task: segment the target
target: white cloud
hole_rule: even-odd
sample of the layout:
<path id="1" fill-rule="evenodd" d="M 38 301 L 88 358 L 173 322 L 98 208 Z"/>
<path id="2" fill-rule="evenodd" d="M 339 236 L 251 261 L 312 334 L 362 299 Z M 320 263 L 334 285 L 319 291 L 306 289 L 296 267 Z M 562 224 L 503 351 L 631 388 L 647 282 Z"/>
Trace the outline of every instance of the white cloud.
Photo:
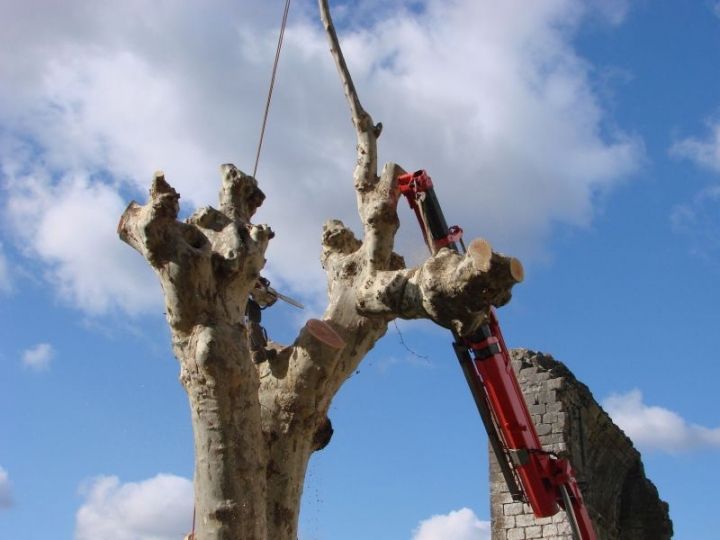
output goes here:
<path id="1" fill-rule="evenodd" d="M 106 184 L 91 180 L 88 175 L 78 174 L 65 177 L 54 183 L 48 180 L 46 171 L 37 170 L 22 177 L 11 178 L 12 189 L 7 202 L 8 218 L 28 258 L 41 260 L 46 278 L 65 300 L 89 313 L 104 313 L 117 306 L 131 313 L 153 309 L 160 310 L 160 288 L 152 272 L 139 255 L 119 240 L 116 232 L 117 222 L 126 204 L 115 189 Z"/>
<path id="2" fill-rule="evenodd" d="M 15 241 L 31 245 L 30 253 L 46 265 L 64 297 L 93 314 L 117 307 L 133 312 L 155 309 L 149 282 L 138 269 L 143 263 L 111 233 L 125 202 L 117 188 L 145 191 L 153 171 L 160 168 L 191 205 L 214 204 L 218 187 L 217 165 L 230 161 L 247 171 L 251 170 L 280 15 L 265 2 L 217 0 L 199 5 L 132 1 L 108 5 L 46 6 L 51 12 L 38 21 L 35 10 L 7 0 L 1 1 L 10 14 L 0 31 L 0 69 L 6 75 L 0 93 L 0 117 L 11 143 L 0 145 L 4 175 L 25 180 L 10 184 L 11 201 L 26 197 L 33 220 L 25 230 L 14 221 Z M 380 16 L 358 22 L 352 9 L 343 10 L 343 43 L 363 104 L 384 126 L 380 159 L 397 161 L 410 169 L 426 167 L 434 178 L 449 220 L 462 224 L 469 235 L 488 237 L 496 246 L 523 257 L 542 254 L 542 243 L 556 222 L 584 227 L 592 218 L 595 193 L 610 189 L 637 166 L 642 145 L 620 132 L 611 130 L 588 76 L 591 68 L 573 49 L 572 39 L 582 21 L 603 3 L 560 0 L 499 2 L 470 0 L 427 0 L 421 9 L 408 10 L 399 1 Z M 358 225 L 350 178 L 354 161 L 353 132 L 338 80 L 312 5 L 299 4 L 291 14 L 258 177 L 268 198 L 257 219 L 271 224 L 277 233 L 268 254 L 270 278 L 310 297 L 321 294 L 325 284 L 318 260 L 321 222 L 333 216 Z M 402 251 L 420 243 L 412 216 L 403 209 Z M 619 1 L 599 11 L 612 23 L 621 22 L 627 2 Z M 31 188 L 37 168 L 47 177 L 40 191 Z M 42 212 L 34 211 L 31 202 L 40 201 Z"/>
<path id="3" fill-rule="evenodd" d="M 11 485 L 7 471 L 4 468 L 0 467 L 0 510 L 7 509 L 13 505 L 13 499 L 11 491 Z"/>
<path id="4" fill-rule="evenodd" d="M 412 540 L 490 540 L 490 522 L 479 520 L 473 511 L 467 508 L 463 508 L 444 515 L 435 515 L 428 519 L 422 521 L 413 532 Z"/>
<path id="5" fill-rule="evenodd" d="M 2 243 L 0 243 L 0 292 L 4 292 L 6 293 L 12 291 L 12 283 L 10 275 L 10 271 L 8 267 L 8 262 L 6 256 L 4 252 Z"/>
<path id="6" fill-rule="evenodd" d="M 76 515 L 75 540 L 177 540 L 189 532 L 192 520 L 193 504 L 193 490 L 191 481 L 181 477 L 165 474 L 161 474 L 145 481 L 121 483 L 117 477 L 107 476 L 96 478 L 83 489 L 86 500 Z"/>
<path id="7" fill-rule="evenodd" d="M 583 4 L 569 1 L 523 3 L 521 10 L 515 2 L 455 2 L 429 2 L 425 16 L 415 19 L 400 16 L 372 32 L 357 35 L 354 49 L 366 52 L 360 73 L 369 89 L 368 106 L 385 125 L 384 153 L 411 168 L 426 167 L 436 180 L 449 220 L 462 222 L 469 234 L 484 235 L 505 249 L 524 255 L 532 253 L 532 245 L 544 238 L 556 221 L 585 226 L 592 218 L 592 193 L 610 187 L 618 178 L 632 169 L 639 150 L 636 144 L 621 134 L 607 142 L 602 137 L 603 116 L 588 80 L 588 65 L 577 56 L 568 42 L 581 14 Z M 374 57 L 367 52 L 380 50 Z"/>
<path id="8" fill-rule="evenodd" d="M 49 369 L 51 361 L 55 355 L 55 351 L 51 344 L 47 343 L 40 343 L 22 353 L 22 365 L 35 371 L 44 371 Z"/>
<path id="9" fill-rule="evenodd" d="M 670 149 L 671 154 L 680 157 L 689 159 L 699 165 L 720 173 L 720 121 L 716 122 L 710 122 L 708 125 L 708 134 L 704 137 L 689 137 L 676 142 Z"/>
<path id="10" fill-rule="evenodd" d="M 635 389 L 625 394 L 614 394 L 603 400 L 603 406 L 616 424 L 632 439 L 635 444 L 644 449 L 674 452 L 706 448 L 720 448 L 720 427 L 710 428 L 690 423 L 675 412 L 658 406 L 650 406 L 644 403 L 641 391 Z"/>

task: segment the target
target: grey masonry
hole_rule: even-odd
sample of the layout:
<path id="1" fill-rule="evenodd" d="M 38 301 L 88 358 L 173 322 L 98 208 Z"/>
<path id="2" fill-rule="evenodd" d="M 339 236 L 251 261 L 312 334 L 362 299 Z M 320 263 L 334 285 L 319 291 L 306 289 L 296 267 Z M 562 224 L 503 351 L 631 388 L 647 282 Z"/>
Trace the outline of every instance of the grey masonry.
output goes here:
<path id="1" fill-rule="evenodd" d="M 599 540 L 669 540 L 673 533 L 668 504 L 660 499 L 657 489 L 645 474 L 640 454 L 629 439 L 594 399 L 588 387 L 577 380 L 566 366 L 548 355 L 523 349 L 511 350 L 512 362 L 544 449 L 570 460 L 574 468 Z M 572 539 L 569 524 L 563 511 L 550 518 L 535 519 L 529 506 L 512 500 L 494 457 L 491 452 L 490 468 L 492 540 Z"/>

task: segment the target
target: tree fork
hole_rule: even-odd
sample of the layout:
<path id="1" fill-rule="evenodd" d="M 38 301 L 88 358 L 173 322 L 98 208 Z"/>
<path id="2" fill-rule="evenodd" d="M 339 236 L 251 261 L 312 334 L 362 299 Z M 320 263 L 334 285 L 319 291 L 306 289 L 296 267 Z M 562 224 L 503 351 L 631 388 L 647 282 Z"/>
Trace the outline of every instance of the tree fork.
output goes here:
<path id="1" fill-rule="evenodd" d="M 321 16 L 350 108 L 357 139 L 357 163 L 352 177 L 364 236 L 360 239 L 339 220 L 330 220 L 323 226 L 321 262 L 328 278 L 328 302 L 322 321 L 341 337 L 332 346 L 304 327 L 291 345 L 271 344 L 277 354 L 260 364 L 253 364 L 245 319 L 245 306 L 265 263 L 265 251 L 273 233 L 269 227 L 250 222 L 265 196 L 254 179 L 229 164 L 221 166 L 220 208 L 203 207 L 183 222 L 178 221 L 179 195 L 158 172 L 153 179 L 147 204 L 130 203 L 119 221 L 118 236 L 145 257 L 160 279 L 173 346 L 191 408 L 195 450 L 195 501 L 197 512 L 196 540 L 296 540 L 303 481 L 311 454 L 327 446 L 333 430 L 327 415 L 332 399 L 395 318 L 426 318 L 464 334 L 484 320 L 491 305 L 502 305 L 510 299 L 510 288 L 522 279 L 522 266 L 514 259 L 494 253 L 487 241 L 473 241 L 466 256 L 443 249 L 416 268 L 406 268 L 403 258 L 392 251 L 398 225 L 397 206 L 400 195 L 396 180 L 402 169 L 391 162 L 377 176 L 377 141 L 381 128 L 362 107 L 344 59 L 325 0 L 318 0 Z"/>

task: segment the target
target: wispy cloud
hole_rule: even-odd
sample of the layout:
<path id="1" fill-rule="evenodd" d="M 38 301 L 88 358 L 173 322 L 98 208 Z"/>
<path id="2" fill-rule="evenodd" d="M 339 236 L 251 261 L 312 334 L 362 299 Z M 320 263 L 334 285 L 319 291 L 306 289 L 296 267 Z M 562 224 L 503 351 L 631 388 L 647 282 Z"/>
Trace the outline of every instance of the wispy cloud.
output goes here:
<path id="1" fill-rule="evenodd" d="M 13 2 L 9 7 L 11 24 L 0 36 L 0 67 L 5 75 L 0 94 L 0 120 L 6 128 L 0 158 L 13 205 L 26 201 L 27 216 L 14 215 L 10 230 L 16 244 L 29 246 L 27 254 L 42 263 L 63 297 L 87 313 L 104 313 L 115 308 L 135 313 L 158 309 L 159 289 L 140 259 L 114 236 L 114 227 L 130 193 L 145 193 L 153 170 L 162 168 L 190 206 L 216 204 L 218 164 L 231 161 L 247 171 L 251 166 L 276 35 L 277 13 L 265 2 L 210 1 L 201 5 L 124 2 L 102 7 L 70 0 L 38 21 L 32 9 Z M 603 3 L 562 0 L 495 2 L 488 0 L 424 1 L 421 9 L 406 10 L 400 2 L 382 17 L 356 21 L 346 9 L 341 39 L 364 104 L 384 126 L 380 158 L 431 171 L 452 219 L 504 250 L 520 256 L 543 255 L 543 242 L 556 222 L 584 227 L 592 218 L 595 193 L 611 189 L 639 165 L 643 145 L 626 134 L 611 128 L 589 76 L 592 67 L 573 50 L 573 36 L 586 16 L 599 13 L 615 24 L 622 19 L 626 2 Z M 286 38 L 259 178 L 268 198 L 257 217 L 278 232 L 268 252 L 268 273 L 278 286 L 309 297 L 323 295 L 324 279 L 318 260 L 318 242 L 322 221 L 333 216 L 357 226 L 350 176 L 354 160 L 354 136 L 337 76 L 315 13 L 310 7 L 294 9 Z M 406 253 L 419 242 L 413 227 L 401 228 L 400 249 Z"/>
<path id="2" fill-rule="evenodd" d="M 703 137 L 688 137 L 675 142 L 670 149 L 670 153 L 676 157 L 689 159 L 698 165 L 707 168 L 716 172 L 720 172 L 720 120 L 708 122 L 708 127 L 707 134 Z"/>
<path id="3" fill-rule="evenodd" d="M 138 482 L 121 483 L 116 476 L 103 476 L 94 479 L 81 490 L 86 500 L 76 514 L 75 540 L 176 540 L 188 533 L 191 527 L 193 507 L 193 488 L 190 480 L 172 475 L 160 474 L 150 479 Z"/>
<path id="4" fill-rule="evenodd" d="M 720 254 L 720 187 L 714 182 L 700 190 L 689 200 L 676 205 L 672 210 L 670 218 L 674 232 L 685 237 L 689 244 L 691 253 L 709 261 L 717 261 Z M 705 136 L 685 138 L 676 142 L 670 149 L 670 154 L 678 158 L 688 159 L 698 166 L 720 175 L 720 117 L 707 122 L 708 128 Z"/>
<path id="5" fill-rule="evenodd" d="M 624 394 L 614 394 L 603 400 L 603 406 L 614 421 L 641 449 L 671 452 L 705 449 L 709 448 L 714 449 L 720 448 L 720 427 L 710 428 L 690 423 L 675 412 L 659 406 L 651 406 L 644 403 L 641 390 L 635 389 Z"/>
<path id="6" fill-rule="evenodd" d="M 0 292 L 4 292 L 6 293 L 12 291 L 12 284 L 8 262 L 4 251 L 2 243 L 0 243 Z"/>
<path id="7" fill-rule="evenodd" d="M 396 366 L 403 366 L 427 369 L 433 367 L 429 357 L 425 356 L 410 350 L 405 356 L 391 356 L 382 358 L 377 365 L 378 370 L 382 373 L 386 373 L 390 369 Z"/>
<path id="8" fill-rule="evenodd" d="M 630 4 L 629 0 L 589 0 L 589 4 L 601 14 L 610 24 L 617 25 L 621 24 L 625 20 L 630 9 Z"/>
<path id="9" fill-rule="evenodd" d="M 50 368 L 50 364 L 55 355 L 55 351 L 51 344 L 47 343 L 40 343 L 22 353 L 22 364 L 26 367 L 34 371 L 45 371 Z"/>
<path id="10" fill-rule="evenodd" d="M 14 503 L 11 491 L 11 485 L 7 471 L 4 468 L 0 467 L 0 510 L 9 509 Z"/>
<path id="11" fill-rule="evenodd" d="M 688 202 L 676 205 L 673 209 L 670 217 L 672 227 L 674 232 L 685 237 L 689 243 L 691 253 L 707 260 L 715 260 L 720 254 L 720 186 L 713 185 L 700 191 Z"/>
<path id="12" fill-rule="evenodd" d="M 480 520 L 471 509 L 463 508 L 444 515 L 435 515 L 421 522 L 413 532 L 412 540 L 490 540 L 490 522 Z"/>

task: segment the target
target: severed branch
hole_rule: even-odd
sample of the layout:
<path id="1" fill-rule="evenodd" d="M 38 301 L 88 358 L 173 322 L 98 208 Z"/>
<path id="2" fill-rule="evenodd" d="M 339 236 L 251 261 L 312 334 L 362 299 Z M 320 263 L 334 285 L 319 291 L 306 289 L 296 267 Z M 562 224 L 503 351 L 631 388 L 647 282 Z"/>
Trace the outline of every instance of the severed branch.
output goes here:
<path id="1" fill-rule="evenodd" d="M 486 321 L 488 311 L 493 306 L 501 306 L 510 301 L 512 287 L 523 280 L 523 269 L 519 260 L 493 252 L 489 243 L 481 238 L 471 242 L 468 253 L 463 255 L 445 248 L 419 266 L 395 271 L 382 271 L 371 275 L 365 285 L 358 288 L 357 309 L 364 316 L 385 316 L 409 319 L 426 318 L 461 335 L 469 335 Z"/>

